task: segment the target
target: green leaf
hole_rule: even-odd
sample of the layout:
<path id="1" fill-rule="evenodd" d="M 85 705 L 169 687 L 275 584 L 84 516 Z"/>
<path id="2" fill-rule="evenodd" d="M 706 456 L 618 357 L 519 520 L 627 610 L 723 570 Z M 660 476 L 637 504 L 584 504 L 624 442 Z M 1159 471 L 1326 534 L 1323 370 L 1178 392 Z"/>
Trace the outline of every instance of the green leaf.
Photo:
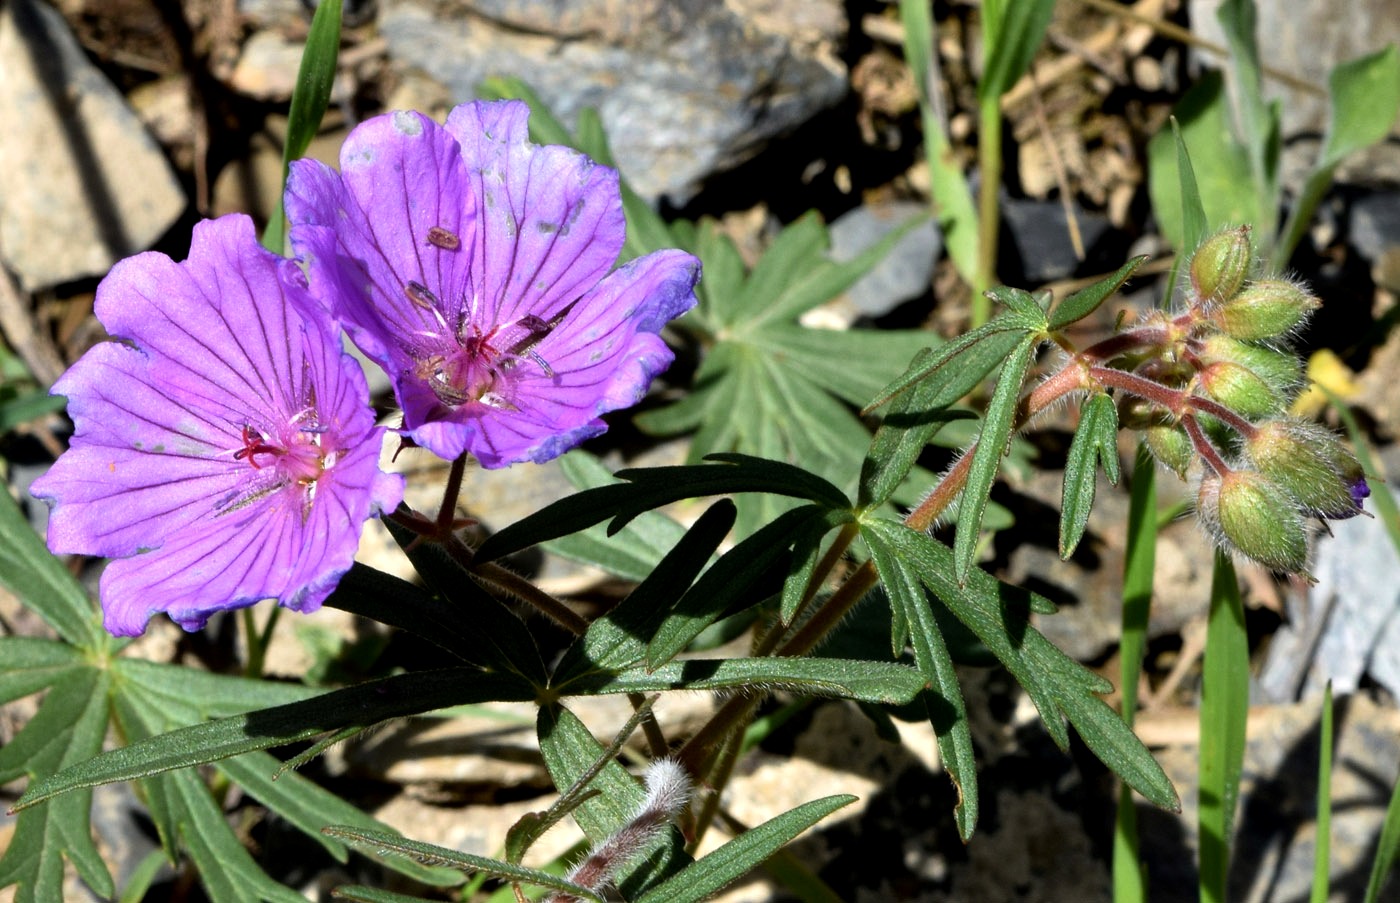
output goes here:
<path id="1" fill-rule="evenodd" d="M 241 903 L 262 900 L 271 903 L 304 903 L 304 898 L 298 893 L 274 881 L 260 868 L 240 841 L 197 773 L 186 770 L 159 775 L 148 780 L 147 785 L 158 784 L 163 788 L 161 796 L 168 803 L 181 840 L 199 874 L 201 887 L 215 903 Z"/>
<path id="2" fill-rule="evenodd" d="M 872 560 L 889 597 L 892 611 L 897 612 L 901 633 L 907 631 L 913 647 L 916 663 L 930 689 L 923 696 L 938 742 L 942 761 L 959 795 L 954 813 L 960 835 L 966 843 L 971 837 L 978 819 L 979 805 L 975 760 L 969 723 L 954 664 L 917 573 L 884 538 L 885 522 L 874 521 L 861 533 L 871 551 Z M 904 639 L 901 635 L 897 641 L 902 648 Z"/>
<path id="3" fill-rule="evenodd" d="M 1068 296 L 1056 306 L 1048 321 L 1048 328 L 1052 331 L 1059 331 L 1087 316 L 1094 311 L 1106 300 L 1118 291 L 1148 257 L 1143 255 L 1131 259 L 1114 273 L 1083 289 Z"/>
<path id="4" fill-rule="evenodd" d="M 843 698 L 896 705 L 910 703 L 924 687 L 924 678 L 918 671 L 896 663 L 824 658 L 786 657 L 726 659 L 687 659 L 651 668 L 638 668 L 616 673 L 594 672 L 574 678 L 557 688 L 562 695 L 610 694 L 678 690 L 786 690 L 812 696 Z"/>
<path id="5" fill-rule="evenodd" d="M 572 712 L 562 706 L 541 706 L 538 723 L 541 752 L 556 787 L 571 788 L 582 776 L 596 769 L 596 773 L 587 784 L 599 794 L 579 804 L 572 814 L 580 827 L 593 843 L 600 843 L 629 821 L 645 798 L 645 793 L 636 781 L 612 757 L 599 769 L 598 760 L 607 753 Z M 684 839 L 677 830 L 671 829 L 640 854 L 618 875 L 617 886 L 624 898 L 631 899 L 650 886 L 693 862 L 684 849 Z"/>
<path id="6" fill-rule="evenodd" d="M 969 412 L 958 412 L 931 404 L 940 390 L 936 380 L 925 380 L 895 397 L 876 432 L 862 466 L 858 494 L 858 504 L 864 510 L 884 503 L 892 496 L 914 466 L 925 447 L 950 420 L 971 416 Z M 914 357 L 910 364 L 909 371 L 921 370 L 935 352 L 926 349 Z"/>
<path id="7" fill-rule="evenodd" d="M 750 313 L 739 328 L 746 334 L 772 324 L 795 320 L 798 316 L 845 291 L 878 264 L 913 227 L 926 220 L 925 216 L 913 216 L 883 236 L 873 245 L 849 261 L 839 264 L 826 256 L 829 240 L 827 230 L 816 213 L 810 213 L 782 231 L 751 273 L 737 302 L 738 309 Z"/>
<path id="8" fill-rule="evenodd" d="M 319 843 L 339 862 L 347 862 L 347 849 L 334 835 L 323 830 L 327 825 L 338 824 L 362 831 L 393 835 L 386 826 L 359 808 L 294 771 L 283 771 L 278 775 L 282 763 L 268 753 L 256 752 L 224 760 L 217 764 L 217 769 L 234 781 L 256 800 Z M 445 886 L 460 882 L 457 876 L 393 857 L 381 856 L 376 848 L 367 852 L 387 866 L 418 881 L 432 885 Z"/>
<path id="9" fill-rule="evenodd" d="M 1139 444 L 1132 473 L 1123 582 L 1122 638 L 1120 647 L 1122 718 L 1130 728 L 1134 722 L 1138 696 L 1138 687 L 1146 643 L 1155 568 L 1155 552 L 1157 532 L 1157 507 L 1155 485 L 1155 462 L 1145 445 Z M 1120 786 L 1114 836 L 1112 869 L 1115 903 L 1144 903 L 1147 899 L 1147 880 L 1142 862 L 1136 805 L 1131 788 Z"/>
<path id="10" fill-rule="evenodd" d="M 349 900 L 358 903 L 433 903 L 426 898 L 407 895 L 385 890 L 359 885 L 344 885 L 332 889 L 332 896 L 337 899 Z"/>
<path id="11" fill-rule="evenodd" d="M 953 578 L 953 552 L 929 536 L 892 522 L 869 519 L 862 527 L 881 530 L 884 539 L 904 562 L 915 569 L 924 585 L 985 644 L 1025 689 L 1040 712 L 1048 733 L 1064 749 L 1069 740 L 1061 715 L 1068 718 L 1087 745 L 1112 771 L 1145 797 L 1163 808 L 1180 809 L 1174 789 L 1156 761 L 1116 713 L 1095 694 L 1110 692 L 1113 686 L 1068 657 L 1029 624 L 1029 614 L 1037 597 L 1033 592 L 999 581 L 977 568 L 970 571 L 965 585 Z"/>
<path id="12" fill-rule="evenodd" d="M 50 554 L 42 541 L 30 526 L 9 492 L 0 492 L 0 584 L 20 599 L 71 644 L 92 652 L 111 648 L 113 640 L 99 627 L 89 595 L 57 558 Z"/>
<path id="13" fill-rule="evenodd" d="M 283 152 L 282 185 L 286 183 L 291 162 L 304 154 L 318 131 L 328 105 L 335 77 L 340 39 L 342 0 L 323 0 L 317 7 L 311 23 L 291 99 Z M 263 246 L 279 255 L 285 252 L 285 218 L 280 196 L 263 236 Z"/>
<path id="14" fill-rule="evenodd" d="M 964 583 L 973 567 L 983 518 L 992 486 L 1010 438 L 1022 385 L 1038 342 L 1035 336 L 1029 335 L 1023 338 L 1004 365 L 986 412 L 961 497 L 954 547 L 957 578 Z"/>
<path id="15" fill-rule="evenodd" d="M 1284 269 L 1292 253 L 1310 225 L 1316 210 L 1331 183 L 1336 167 L 1349 155 L 1386 137 L 1400 110 L 1400 51 L 1393 45 L 1376 53 L 1340 64 L 1329 75 L 1330 117 L 1321 154 L 1292 207 L 1284 233 L 1270 258 L 1270 265 L 1277 270 Z"/>
<path id="16" fill-rule="evenodd" d="M 1200 885 L 1202 903 L 1222 903 L 1226 900 L 1230 845 L 1245 751 L 1249 680 L 1249 651 L 1242 604 L 1235 572 L 1227 553 L 1216 551 L 1202 680 L 1199 763 L 1200 795 L 1199 803 Z"/>
<path id="17" fill-rule="evenodd" d="M 783 585 L 780 602 L 780 618 L 786 624 L 791 624 L 800 607 L 818 591 L 819 587 L 810 586 L 821 551 L 822 541 L 831 528 L 828 519 L 812 520 L 804 529 L 798 531 L 792 542 L 792 564 Z"/>
<path id="18" fill-rule="evenodd" d="M 426 865 L 443 866 L 469 873 L 480 872 L 511 882 L 534 885 L 584 899 L 602 902 L 601 897 L 584 887 L 543 871 L 430 844 L 406 839 L 398 835 L 365 830 L 348 826 L 332 826 L 324 832 L 353 846 L 405 856 Z"/>
<path id="19" fill-rule="evenodd" d="M 762 601 L 762 594 L 753 592 L 754 585 L 772 568 L 787 557 L 788 551 L 800 536 L 807 534 L 814 524 L 828 521 L 829 513 L 815 506 L 804 506 L 786 512 L 729 550 L 683 595 L 649 639 L 646 658 L 647 665 L 654 668 L 670 660 L 683 651 L 708 626 L 721 617 L 755 605 Z"/>
<path id="20" fill-rule="evenodd" d="M 74 670 L 88 667 L 81 651 L 61 642 L 38 638 L 22 637 L 0 637 L 0 704 L 37 692 L 70 676 Z"/>
<path id="21" fill-rule="evenodd" d="M 533 635 L 519 618 L 501 601 L 489 593 L 437 543 L 415 543 L 417 536 L 387 517 L 384 523 L 427 585 L 439 595 L 445 604 L 419 606 L 419 611 L 446 626 L 451 625 L 452 634 L 448 639 L 456 645 L 455 654 L 493 670 L 515 673 L 541 687 L 547 679 L 546 671 Z M 358 585 L 372 576 L 367 570 L 351 571 L 355 576 L 347 590 L 359 594 Z M 373 576 L 374 585 L 397 584 L 391 576 Z M 347 599 L 344 604 L 369 605 L 362 598 L 358 603 Z M 366 589 L 372 595 L 375 590 L 372 585 Z"/>
<path id="22" fill-rule="evenodd" d="M 609 534 L 604 525 L 596 525 L 579 532 L 548 541 L 545 545 L 550 551 L 563 557 L 597 567 L 631 582 L 640 582 L 647 578 L 669 550 L 687 533 L 686 528 L 668 516 L 655 511 L 648 511 L 641 514 L 614 534 Z M 576 488 L 585 489 L 622 483 L 591 454 L 575 449 L 559 459 L 564 474 Z"/>
<path id="23" fill-rule="evenodd" d="M 488 595 L 473 583 L 471 587 L 460 585 L 453 590 L 475 598 L 450 601 L 441 594 L 433 594 L 411 583 L 356 561 L 327 600 L 326 605 L 400 629 L 431 642 L 465 662 L 485 667 L 500 666 L 508 653 L 499 642 L 488 652 L 481 647 L 497 638 L 481 636 L 487 629 L 480 620 L 483 616 L 506 623 L 501 635 L 513 640 L 512 648 L 531 648 L 520 635 L 519 620 L 497 601 L 484 602 L 480 597 Z M 471 579 L 444 556 L 438 556 L 433 565 L 439 580 L 456 580 L 465 585 Z M 534 676 L 543 681 L 542 662 L 540 673 Z M 524 660 L 531 663 L 532 657 L 526 653 Z"/>
<path id="24" fill-rule="evenodd" d="M 34 389 L 0 403 L 0 434 L 6 433 L 18 426 L 37 419 L 47 414 L 62 411 L 67 401 L 63 397 L 50 395 L 46 390 Z"/>
<path id="25" fill-rule="evenodd" d="M 596 670 L 609 671 L 636 665 L 645 658 L 648 640 L 655 635 L 677 603 L 715 553 L 734 524 L 735 507 L 732 501 L 723 498 L 711 506 L 644 580 L 617 606 L 591 623 L 585 633 L 565 653 L 554 673 L 555 685 L 566 684 L 570 678 Z"/>
<path id="26" fill-rule="evenodd" d="M 313 738 L 319 734 L 353 725 L 369 726 L 388 720 L 464 703 L 495 701 L 529 701 L 536 695 L 533 686 L 508 674 L 483 673 L 473 668 L 454 668 L 403 674 L 328 693 L 306 700 L 183 728 L 101 754 L 30 786 L 13 808 L 22 809 L 70 790 L 141 777 Z"/>
<path id="27" fill-rule="evenodd" d="M 1231 51 L 1229 58 L 1235 86 L 1232 96 L 1239 121 L 1239 131 L 1248 157 L 1255 197 L 1254 209 L 1247 219 L 1268 242 L 1272 240 L 1276 226 L 1276 209 L 1279 198 L 1278 177 L 1279 155 L 1277 111 L 1272 112 L 1263 95 L 1262 73 L 1256 36 L 1257 16 L 1253 0 L 1224 0 L 1216 11 Z"/>
<path id="28" fill-rule="evenodd" d="M 1073 553 L 1084 533 L 1094 500 L 1098 462 L 1102 465 L 1111 482 L 1116 484 L 1119 476 L 1117 445 L 1118 420 L 1115 401 L 1108 395 L 1101 393 L 1093 396 L 1082 406 L 1080 422 L 1074 436 L 1067 456 L 1063 480 L 1059 551 L 1062 559 L 1068 559 Z"/>
<path id="29" fill-rule="evenodd" d="M 772 855 L 804 831 L 830 814 L 856 800 L 853 795 L 836 795 L 812 801 L 775 817 L 729 841 L 704 858 L 690 864 L 637 899 L 637 903 L 694 903 L 714 894 Z"/>
<path id="30" fill-rule="evenodd" d="M 1382 50 L 1338 65 L 1329 75 L 1330 118 L 1319 167 L 1333 167 L 1348 155 L 1383 140 L 1389 132 L 1400 112 L 1400 50 L 1393 44 Z"/>
<path id="31" fill-rule="evenodd" d="M 63 898 L 64 858 L 73 863 L 82 879 L 101 896 L 110 897 L 115 893 L 114 883 L 92 839 L 90 824 L 92 793 L 85 790 L 40 809 L 20 813 L 13 835 L 0 860 L 0 888 L 17 884 L 16 903 L 47 903 Z M 0 752 L 0 784 L 24 774 L 38 780 L 99 752 L 107 725 L 107 696 L 110 684 L 107 673 L 89 668 L 76 671 L 55 682 L 34 717 Z"/>
<path id="32" fill-rule="evenodd" d="M 825 480 L 790 464 L 743 455 L 724 454 L 711 456 L 715 464 L 626 469 L 616 475 L 628 483 L 603 486 L 583 491 L 554 503 L 490 536 L 477 551 L 476 562 L 492 561 L 538 543 L 570 534 L 611 518 L 610 535 L 643 513 L 678 500 L 719 494 L 765 492 L 814 501 L 832 509 L 850 505 L 843 492 Z"/>
<path id="33" fill-rule="evenodd" d="M 983 4 L 983 47 L 987 55 L 984 73 L 978 87 L 979 100 L 996 99 L 1006 93 L 1027 70 L 1044 37 L 1053 13 L 1054 0 L 986 0 Z"/>
<path id="34" fill-rule="evenodd" d="M 1376 851 L 1371 870 L 1363 903 L 1380 903 L 1381 893 L 1385 886 L 1397 856 L 1400 852 L 1400 779 L 1396 780 L 1376 845 Z"/>
<path id="35" fill-rule="evenodd" d="M 892 362 L 906 360 L 919 351 L 942 343 L 938 335 L 920 330 L 850 329 L 843 330 L 808 328 L 790 324 L 774 324 L 750 337 L 752 344 L 822 389 L 855 406 L 864 406 L 888 383 L 894 369 Z"/>
<path id="36" fill-rule="evenodd" d="M 917 368 L 911 368 L 884 387 L 862 413 L 869 414 L 916 384 L 929 382 L 926 406 L 931 409 L 951 406 L 977 386 L 1006 359 L 1027 335 L 1028 330 L 1012 323 L 1007 316 L 1003 315 L 935 349 L 932 357 L 927 359 Z"/>
<path id="37" fill-rule="evenodd" d="M 124 693 L 135 687 L 158 701 L 157 707 L 163 711 L 177 710 L 186 714 L 178 715 L 172 724 L 188 724 L 204 718 L 233 716 L 255 709 L 304 701 L 321 695 L 322 691 L 300 684 L 262 680 L 213 673 L 183 666 L 124 657 L 112 662 L 112 669 Z"/>
<path id="38" fill-rule="evenodd" d="M 1005 307 L 1008 313 L 1008 320 L 1017 323 L 1020 327 L 1029 331 L 1044 332 L 1048 327 L 1048 320 L 1044 309 L 1034 295 L 1022 289 L 1001 285 L 992 287 L 985 294 L 987 298 Z"/>
<path id="39" fill-rule="evenodd" d="M 946 104 L 940 95 L 941 83 L 938 73 L 931 4 L 923 0 L 900 0 L 901 19 L 905 30 L 904 47 L 905 59 L 911 68 L 919 101 L 926 159 L 929 167 L 931 182 L 931 198 L 950 258 L 965 281 L 971 283 L 977 268 L 978 253 L 977 240 L 978 219 L 970 189 L 951 146 L 946 129 Z"/>
<path id="40" fill-rule="evenodd" d="M 1180 139 L 1165 129 L 1154 136 L 1148 144 L 1149 188 L 1153 210 L 1168 240 L 1179 250 L 1191 252 L 1205 235 L 1209 224 L 1254 222 L 1258 210 L 1249 161 L 1244 148 L 1232 137 L 1222 79 L 1218 73 L 1208 72 L 1189 90 L 1173 111 L 1180 127 Z M 1200 222 L 1193 221 L 1198 209 L 1204 212 Z M 1189 161 L 1182 165 L 1189 149 Z"/>

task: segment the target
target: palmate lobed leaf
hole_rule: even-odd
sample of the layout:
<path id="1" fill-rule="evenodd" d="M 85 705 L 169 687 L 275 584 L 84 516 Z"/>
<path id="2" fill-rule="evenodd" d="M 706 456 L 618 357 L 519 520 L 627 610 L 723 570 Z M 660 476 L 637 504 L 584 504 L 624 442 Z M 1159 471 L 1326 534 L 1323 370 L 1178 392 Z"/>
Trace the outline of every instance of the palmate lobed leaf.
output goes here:
<path id="1" fill-rule="evenodd" d="M 910 703 L 924 687 L 925 679 L 917 670 L 894 663 L 848 659 L 767 657 L 726 659 L 687 659 L 652 668 L 637 668 L 615 673 L 595 672 L 579 676 L 558 687 L 560 694 L 574 695 L 685 690 L 791 691 L 811 696 L 855 699 L 859 701 L 897 705 Z"/>
<path id="2" fill-rule="evenodd" d="M 757 492 L 808 500 L 832 509 L 849 507 L 849 501 L 841 490 L 825 480 L 801 468 L 784 462 L 736 454 L 712 455 L 715 463 L 622 470 L 616 475 L 628 482 L 588 489 L 554 503 L 490 536 L 477 550 L 476 561 L 492 561 L 538 543 L 550 540 L 611 520 L 609 532 L 614 533 L 643 513 L 676 501 L 712 495 Z"/>
<path id="3" fill-rule="evenodd" d="M 1117 448 L 1117 407 L 1110 396 L 1100 393 L 1091 398 L 1082 406 L 1080 422 L 1075 432 L 1067 458 L 1063 478 L 1059 550 L 1061 558 L 1068 559 L 1078 545 L 1084 533 L 1094 500 L 1098 465 L 1100 461 L 1111 483 L 1116 484 L 1120 475 Z"/>
<path id="4" fill-rule="evenodd" d="M 507 881 L 541 887 L 602 903 L 603 898 L 583 887 L 544 871 L 422 842 L 406 839 L 399 835 L 376 831 L 369 831 L 356 827 L 338 825 L 327 828 L 325 832 L 332 837 L 361 849 L 407 857 L 426 865 L 441 866 L 467 873 L 481 872 Z"/>
<path id="5" fill-rule="evenodd" d="M 109 898 L 115 891 L 112 879 L 93 841 L 90 828 L 91 790 L 72 795 L 38 811 L 20 812 L 14 834 L 0 859 L 0 888 L 17 884 L 16 903 L 46 903 L 63 898 L 64 858 L 72 862 L 81 878 L 97 892 Z M 107 696 L 110 686 L 109 674 L 89 666 L 71 671 L 54 682 L 35 716 L 0 752 L 0 784 L 24 774 L 37 779 L 89 758 L 99 752 L 107 727 Z"/>
<path id="6" fill-rule="evenodd" d="M 957 790 L 958 800 L 954 813 L 960 835 L 965 842 L 971 837 L 977 823 L 979 807 L 976 767 L 969 721 L 953 661 L 917 573 L 882 536 L 879 527 L 861 531 L 877 571 L 889 597 L 895 625 L 894 643 L 901 652 L 907 640 L 913 646 L 916 663 L 928 686 L 924 695 L 944 765 Z"/>
<path id="7" fill-rule="evenodd" d="M 94 608 L 88 594 L 57 558 L 49 553 L 42 540 L 30 525 L 8 491 L 0 494 L 0 584 L 21 599 L 65 640 L 74 646 L 99 655 L 114 648 L 117 642 L 102 629 L 94 614 Z"/>
<path id="8" fill-rule="evenodd" d="M 492 701 L 527 701 L 535 698 L 535 688 L 523 679 L 505 674 L 485 673 L 472 668 L 456 668 L 403 674 L 322 694 L 310 699 L 181 728 L 103 753 L 30 785 L 14 808 L 27 808 L 61 793 L 114 781 L 138 778 L 313 738 L 322 733 L 353 725 L 369 726 L 393 718 L 404 717 L 464 703 Z"/>
<path id="9" fill-rule="evenodd" d="M 965 581 L 973 566 L 984 513 L 990 497 L 991 489 L 1011 435 L 1021 388 L 1038 342 L 1034 333 L 1024 336 L 1003 366 L 985 415 L 961 497 L 954 547 L 955 572 L 959 581 Z"/>
<path id="10" fill-rule="evenodd" d="M 614 608 L 592 622 L 584 634 L 570 646 L 553 672 L 553 680 L 556 685 L 566 684 L 571 678 L 597 670 L 615 670 L 640 664 L 646 656 L 648 641 L 666 620 L 674 607 L 715 553 L 733 525 L 736 510 L 732 501 L 723 498 L 708 509 L 632 592 Z"/>
<path id="11" fill-rule="evenodd" d="M 879 531 L 880 536 L 903 561 L 918 573 L 920 581 L 962 621 L 1013 674 L 1039 709 L 1048 733 L 1064 749 L 1069 739 L 1063 720 L 1068 718 L 1088 747 L 1128 785 L 1162 808 L 1178 810 L 1180 804 L 1173 787 L 1153 757 L 1121 719 L 1098 695 L 1112 691 L 1112 685 L 1065 655 L 1029 623 L 1029 613 L 1036 604 L 1036 593 L 999 581 L 979 569 L 971 569 L 964 584 L 952 577 L 954 552 L 931 537 L 893 522 L 872 518 L 863 523 L 863 529 Z"/>

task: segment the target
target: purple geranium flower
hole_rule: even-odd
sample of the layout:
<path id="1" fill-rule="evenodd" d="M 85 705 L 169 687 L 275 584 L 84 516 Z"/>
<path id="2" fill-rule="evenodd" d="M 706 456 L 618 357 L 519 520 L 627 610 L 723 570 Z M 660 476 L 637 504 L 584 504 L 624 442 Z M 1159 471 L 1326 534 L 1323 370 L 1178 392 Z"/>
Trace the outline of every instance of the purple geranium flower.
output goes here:
<path id="1" fill-rule="evenodd" d="M 674 356 L 657 334 L 664 324 L 693 306 L 700 265 L 693 256 L 674 250 L 655 252 L 610 272 L 626 236 L 617 172 L 565 147 L 532 145 L 527 138 L 528 107 L 521 102 L 470 103 L 453 109 L 444 128 L 417 112 L 394 112 L 367 121 L 353 131 L 341 149 L 341 174 L 315 161 L 294 162 L 286 196 L 293 245 L 308 263 L 312 291 L 345 326 L 356 344 L 390 374 L 404 417 L 404 431 L 418 444 L 449 460 L 469 451 L 488 469 L 526 460 L 547 461 L 605 429 L 600 414 L 635 404 Z"/>
<path id="2" fill-rule="evenodd" d="M 139 635 L 152 614 L 163 610 L 188 630 L 199 629 L 213 612 L 271 599 L 303 612 L 317 608 L 351 564 L 364 521 L 401 501 L 403 481 L 377 468 L 384 429 L 375 427 L 363 372 L 340 347 L 337 332 L 306 294 L 304 278 L 294 264 L 258 247 L 251 221 L 240 214 L 196 225 L 189 260 L 179 264 L 153 251 L 119 262 L 97 289 L 95 313 L 111 334 L 122 339 L 91 348 L 53 387 L 67 398 L 76 429 L 70 449 L 31 489 L 53 506 L 47 540 L 52 551 L 118 558 L 103 572 L 100 590 L 106 628 L 115 635 Z"/>

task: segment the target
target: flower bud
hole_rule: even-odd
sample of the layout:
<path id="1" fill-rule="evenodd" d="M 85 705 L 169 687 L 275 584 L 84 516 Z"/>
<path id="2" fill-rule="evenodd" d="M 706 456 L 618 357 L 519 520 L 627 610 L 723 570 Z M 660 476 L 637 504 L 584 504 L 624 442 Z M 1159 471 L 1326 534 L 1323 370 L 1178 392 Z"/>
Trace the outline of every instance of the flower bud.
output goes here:
<path id="1" fill-rule="evenodd" d="M 1223 332 L 1233 338 L 1249 341 L 1267 340 L 1281 337 L 1297 329 L 1320 304 L 1319 300 L 1294 283 L 1277 279 L 1253 281 L 1237 294 L 1211 311 L 1208 318 Z"/>
<path id="2" fill-rule="evenodd" d="M 1180 426 L 1168 424 L 1150 425 L 1142 431 L 1148 448 L 1156 459 L 1184 479 L 1195 455 L 1189 439 Z"/>
<path id="3" fill-rule="evenodd" d="M 1253 371 L 1239 364 L 1226 361 L 1218 361 L 1203 368 L 1198 375 L 1199 385 L 1204 393 L 1244 417 L 1253 418 L 1280 414 L 1286 401 L 1285 396 Z"/>
<path id="4" fill-rule="evenodd" d="M 1279 420 L 1259 425 L 1245 445 L 1245 453 L 1264 476 L 1284 489 L 1309 513 L 1326 519 L 1346 519 L 1362 512 L 1361 502 L 1370 494 L 1359 461 L 1329 430 L 1309 422 Z"/>
<path id="5" fill-rule="evenodd" d="M 1295 353 L 1240 341 L 1217 332 L 1201 339 L 1197 356 L 1204 363 L 1208 364 L 1220 361 L 1228 361 L 1242 366 L 1252 371 L 1267 383 L 1285 399 L 1291 399 L 1303 384 L 1302 363 Z"/>
<path id="6" fill-rule="evenodd" d="M 1302 516 L 1287 493 L 1255 471 L 1236 470 L 1219 477 L 1212 475 L 1203 480 L 1198 493 L 1197 512 L 1201 521 L 1221 542 L 1267 567 L 1286 572 L 1302 572 L 1306 564 L 1307 545 Z"/>
<path id="7" fill-rule="evenodd" d="M 1190 279 L 1198 302 L 1209 307 L 1234 297 L 1247 277 L 1253 254 L 1249 226 L 1245 225 L 1237 228 L 1224 230 L 1209 237 L 1199 246 L 1191 258 Z"/>

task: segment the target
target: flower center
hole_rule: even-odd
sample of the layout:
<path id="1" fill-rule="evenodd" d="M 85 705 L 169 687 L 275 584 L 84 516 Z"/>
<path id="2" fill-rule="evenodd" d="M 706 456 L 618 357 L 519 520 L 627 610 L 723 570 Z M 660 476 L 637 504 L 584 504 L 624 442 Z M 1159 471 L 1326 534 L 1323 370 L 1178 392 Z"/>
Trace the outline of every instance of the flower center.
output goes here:
<path id="1" fill-rule="evenodd" d="M 255 470 L 271 469 L 280 483 L 313 484 L 332 462 L 322 446 L 323 429 L 310 423 L 314 418 L 314 412 L 308 409 L 294 416 L 275 437 L 246 424 L 242 429 L 243 447 L 233 453 L 234 460 L 245 460 Z"/>
<path id="2" fill-rule="evenodd" d="M 420 283 L 410 282 L 405 287 L 405 294 L 414 305 L 432 314 L 443 336 L 438 349 L 414 353 L 413 375 L 427 385 L 442 404 L 454 408 L 470 403 L 479 403 L 491 408 L 519 410 L 513 402 L 517 369 L 528 359 L 550 378 L 555 373 L 535 348 L 561 321 L 572 305 L 548 321 L 531 313 L 505 324 L 492 325 L 487 331 L 471 321 L 469 309 L 461 311 L 456 329 L 449 328 L 437 296 Z"/>

